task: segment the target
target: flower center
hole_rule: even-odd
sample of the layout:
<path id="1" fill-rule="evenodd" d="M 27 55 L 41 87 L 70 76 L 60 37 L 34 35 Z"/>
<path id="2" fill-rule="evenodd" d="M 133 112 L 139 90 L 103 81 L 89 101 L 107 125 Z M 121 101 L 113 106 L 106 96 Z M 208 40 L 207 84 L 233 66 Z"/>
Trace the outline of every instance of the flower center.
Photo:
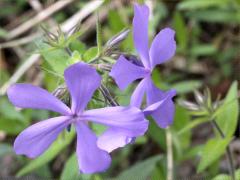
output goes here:
<path id="1" fill-rule="evenodd" d="M 152 71 L 150 70 L 152 69 L 146 68 L 145 67 L 146 76 L 151 76 Z"/>

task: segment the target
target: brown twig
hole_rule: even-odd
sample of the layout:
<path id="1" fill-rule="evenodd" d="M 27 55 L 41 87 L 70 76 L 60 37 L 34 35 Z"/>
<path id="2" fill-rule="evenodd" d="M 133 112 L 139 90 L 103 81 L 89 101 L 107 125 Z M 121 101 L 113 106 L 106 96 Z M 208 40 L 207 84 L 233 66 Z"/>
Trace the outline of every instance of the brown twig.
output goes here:
<path id="1" fill-rule="evenodd" d="M 8 33 L 7 38 L 8 39 L 12 39 L 20 35 L 28 30 L 37 24 L 38 24 L 50 16 L 54 13 L 73 2 L 75 0 L 66 0 L 62 1 L 58 1 L 54 4 L 45 9 L 39 13 L 37 15 L 26 22 L 20 25 Z"/>

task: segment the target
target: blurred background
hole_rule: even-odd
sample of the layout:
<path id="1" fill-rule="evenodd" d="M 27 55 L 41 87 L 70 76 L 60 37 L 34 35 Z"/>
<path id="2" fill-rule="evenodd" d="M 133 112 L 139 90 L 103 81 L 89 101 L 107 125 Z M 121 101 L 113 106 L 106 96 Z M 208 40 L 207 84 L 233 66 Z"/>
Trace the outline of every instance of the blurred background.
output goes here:
<path id="1" fill-rule="evenodd" d="M 126 28 L 131 29 L 134 2 L 145 3 L 150 7 L 149 37 L 151 41 L 156 34 L 164 27 L 170 27 L 176 30 L 177 52 L 173 59 L 167 63 L 156 68 L 153 74 L 153 80 L 158 87 L 164 90 L 175 88 L 178 93 L 176 100 L 176 112 L 174 124 L 171 128 L 173 144 L 174 170 L 174 177 L 179 179 L 189 177 L 201 178 L 213 177 L 221 173 L 228 173 L 228 163 L 224 154 L 202 171 L 198 169 L 199 160 L 201 156 L 203 146 L 209 138 L 213 137 L 212 127 L 205 121 L 199 121 L 192 125 L 193 117 L 189 111 L 178 104 L 178 99 L 194 101 L 193 91 L 197 89 L 201 91 L 209 87 L 212 100 L 216 100 L 219 94 L 224 98 L 233 82 L 238 83 L 240 79 L 240 0 L 151 0 L 145 1 L 109 0 L 103 1 L 69 0 L 0 0 L 0 15 L 0 170 L 0 177 L 30 176 L 34 179 L 41 178 L 81 179 L 105 179 L 115 177 L 121 179 L 131 178 L 136 179 L 143 178 L 166 179 L 166 156 L 167 152 L 166 143 L 166 132 L 151 122 L 149 132 L 143 137 L 137 139 L 135 144 L 117 150 L 112 153 L 113 162 L 111 167 L 106 173 L 93 175 L 79 175 L 75 154 L 75 136 L 71 133 L 64 133 L 47 153 L 35 160 L 31 160 L 23 156 L 16 156 L 12 149 L 13 141 L 20 132 L 34 122 L 51 117 L 55 114 L 47 111 L 25 109 L 21 110 L 14 108 L 7 99 L 6 90 L 12 84 L 18 82 L 25 82 L 40 86 L 52 91 L 59 85 L 59 77 L 52 72 L 64 67 L 53 62 L 65 61 L 70 56 L 64 51 L 41 51 L 43 47 L 38 42 L 46 39 L 46 30 L 56 34 L 56 29 L 60 29 L 66 33 L 76 27 L 81 30 L 81 35 L 69 44 L 69 50 L 85 57 L 92 56 L 96 42 L 96 12 L 98 11 L 99 19 L 102 29 L 103 43 L 107 42 L 110 38 Z M 238 104 L 236 101 L 234 121 L 232 129 L 234 139 L 231 143 L 231 149 L 234 156 L 234 165 L 236 169 L 240 167 L 240 152 Z M 121 104 L 128 104 L 131 93 L 134 85 L 122 92 L 113 87 L 114 83 L 109 79 L 111 93 L 113 93 Z M 126 39 L 121 43 L 119 51 L 135 54 L 131 31 Z M 231 120 L 226 125 L 231 126 Z M 240 94 L 239 89 L 236 93 Z"/>

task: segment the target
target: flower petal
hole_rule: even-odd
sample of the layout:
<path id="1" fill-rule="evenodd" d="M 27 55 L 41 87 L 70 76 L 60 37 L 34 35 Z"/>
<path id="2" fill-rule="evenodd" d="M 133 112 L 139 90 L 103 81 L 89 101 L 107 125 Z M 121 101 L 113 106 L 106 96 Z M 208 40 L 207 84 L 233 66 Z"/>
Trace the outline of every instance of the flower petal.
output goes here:
<path id="1" fill-rule="evenodd" d="M 159 127 L 164 128 L 166 128 L 172 124 L 173 122 L 175 110 L 175 106 L 172 100 L 172 98 L 167 99 L 164 103 L 165 104 L 161 106 L 156 110 L 151 113 L 151 115 L 155 120 Z"/>
<path id="2" fill-rule="evenodd" d="M 148 39 L 148 24 L 149 10 L 147 6 L 145 5 L 141 5 L 135 4 L 134 7 L 133 29 L 133 33 L 134 45 L 140 56 L 142 62 L 146 68 L 150 68 L 149 56 Z"/>
<path id="3" fill-rule="evenodd" d="M 123 90 L 131 83 L 135 80 L 138 79 L 145 77 L 148 73 L 143 67 L 135 65 L 127 60 L 124 56 L 121 55 L 117 61 L 115 65 L 113 65 L 112 69 L 109 75 L 114 78 L 118 86 L 121 90 Z"/>
<path id="4" fill-rule="evenodd" d="M 160 107 L 162 106 L 167 99 L 166 97 L 165 99 L 150 105 L 146 108 L 143 110 L 144 115 L 146 116 L 150 115 Z"/>
<path id="5" fill-rule="evenodd" d="M 99 74 L 97 73 L 95 69 L 84 63 L 77 63 L 65 69 L 64 75 L 66 83 L 71 95 L 72 101 L 72 111 L 77 114 L 81 113 L 87 105 L 91 98 L 95 90 L 99 87 L 101 82 L 101 78 Z"/>
<path id="6" fill-rule="evenodd" d="M 77 138 L 77 153 L 79 168 L 81 172 L 86 173 L 95 173 L 104 171 L 110 166 L 111 162 L 111 158 L 109 154 L 105 151 L 97 147 L 97 139 L 96 135 L 92 132 L 84 122 L 79 122 L 79 120 L 76 124 Z"/>
<path id="7" fill-rule="evenodd" d="M 110 153 L 111 152 L 116 149 L 120 147 L 123 147 L 128 144 L 132 142 L 132 138 L 127 137 L 124 131 L 119 130 L 121 129 L 115 128 L 108 128 L 103 134 L 99 136 L 97 143 L 97 144 L 99 148 L 104 150 Z"/>
<path id="8" fill-rule="evenodd" d="M 8 97 L 11 103 L 18 107 L 23 108 L 44 109 L 53 111 L 58 112 L 64 115 L 69 115 L 71 112 L 69 108 L 62 102 L 59 100 L 54 96 L 45 90 L 36 86 L 34 86 L 30 84 L 15 84 L 10 87 L 7 92 Z"/>
<path id="9" fill-rule="evenodd" d="M 158 64 L 160 64 L 170 59 L 174 56 L 176 49 L 176 42 L 174 39 L 175 31 L 169 28 L 164 28 L 166 29 L 161 30 L 156 36 L 153 41 L 150 49 L 150 53 L 151 69 L 152 69 Z"/>
<path id="10" fill-rule="evenodd" d="M 149 78 L 144 78 L 137 86 L 134 91 L 131 97 L 130 103 L 131 105 L 132 106 L 140 108 L 144 97 L 145 91 L 146 93 L 147 79 Z"/>
<path id="11" fill-rule="evenodd" d="M 117 106 L 115 107 L 108 107 L 104 108 L 85 111 L 82 115 L 82 119 L 88 120 L 105 125 L 112 127 L 119 128 L 123 131 L 130 137 L 134 137 L 139 136 L 144 134 L 147 129 L 148 125 L 148 121 L 144 119 L 144 115 L 138 108 L 134 107 L 125 107 Z"/>
<path id="12" fill-rule="evenodd" d="M 152 105 L 152 107 L 154 103 L 158 103 L 161 101 L 165 101 L 161 104 L 157 104 L 160 106 L 157 108 L 155 107 L 156 109 L 151 111 L 151 115 L 155 120 L 158 125 L 162 128 L 165 128 L 172 124 L 174 116 L 175 111 L 175 107 L 173 102 L 172 99 L 176 94 L 176 91 L 174 90 L 170 90 L 166 92 L 164 92 L 157 88 L 149 78 L 147 89 L 147 102 L 148 106 Z M 146 111 L 145 114 L 147 113 Z M 149 111 L 148 114 L 150 113 Z"/>
<path id="13" fill-rule="evenodd" d="M 41 121 L 29 127 L 20 133 L 15 140 L 14 145 L 14 149 L 17 155 L 18 154 L 22 154 L 27 156 L 31 158 L 34 158 L 42 154 L 53 142 L 57 137 L 60 132 L 70 124 L 69 117 L 67 116 L 59 116 L 61 117 L 52 118 L 47 120 Z"/>

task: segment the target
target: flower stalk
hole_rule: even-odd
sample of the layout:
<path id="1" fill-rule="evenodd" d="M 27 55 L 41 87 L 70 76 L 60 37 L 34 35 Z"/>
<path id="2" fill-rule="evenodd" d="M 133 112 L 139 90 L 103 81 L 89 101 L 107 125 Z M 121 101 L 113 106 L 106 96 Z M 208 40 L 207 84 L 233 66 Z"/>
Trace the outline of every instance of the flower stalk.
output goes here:
<path id="1" fill-rule="evenodd" d="M 172 136 L 171 132 L 169 128 L 167 128 L 166 131 L 166 136 L 167 152 L 167 180 L 173 180 L 173 155 L 172 140 Z"/>
<path id="2" fill-rule="evenodd" d="M 236 180 L 235 174 L 235 170 L 234 165 L 233 158 L 230 147 L 228 144 L 226 151 L 226 155 L 229 163 L 229 172 L 231 176 L 232 180 Z M 225 139 L 223 138 L 225 138 L 225 134 L 224 133 L 218 125 L 216 121 L 214 119 L 210 121 L 212 122 L 211 123 L 214 129 L 216 129 L 216 131 L 220 134 L 221 138 Z"/>

